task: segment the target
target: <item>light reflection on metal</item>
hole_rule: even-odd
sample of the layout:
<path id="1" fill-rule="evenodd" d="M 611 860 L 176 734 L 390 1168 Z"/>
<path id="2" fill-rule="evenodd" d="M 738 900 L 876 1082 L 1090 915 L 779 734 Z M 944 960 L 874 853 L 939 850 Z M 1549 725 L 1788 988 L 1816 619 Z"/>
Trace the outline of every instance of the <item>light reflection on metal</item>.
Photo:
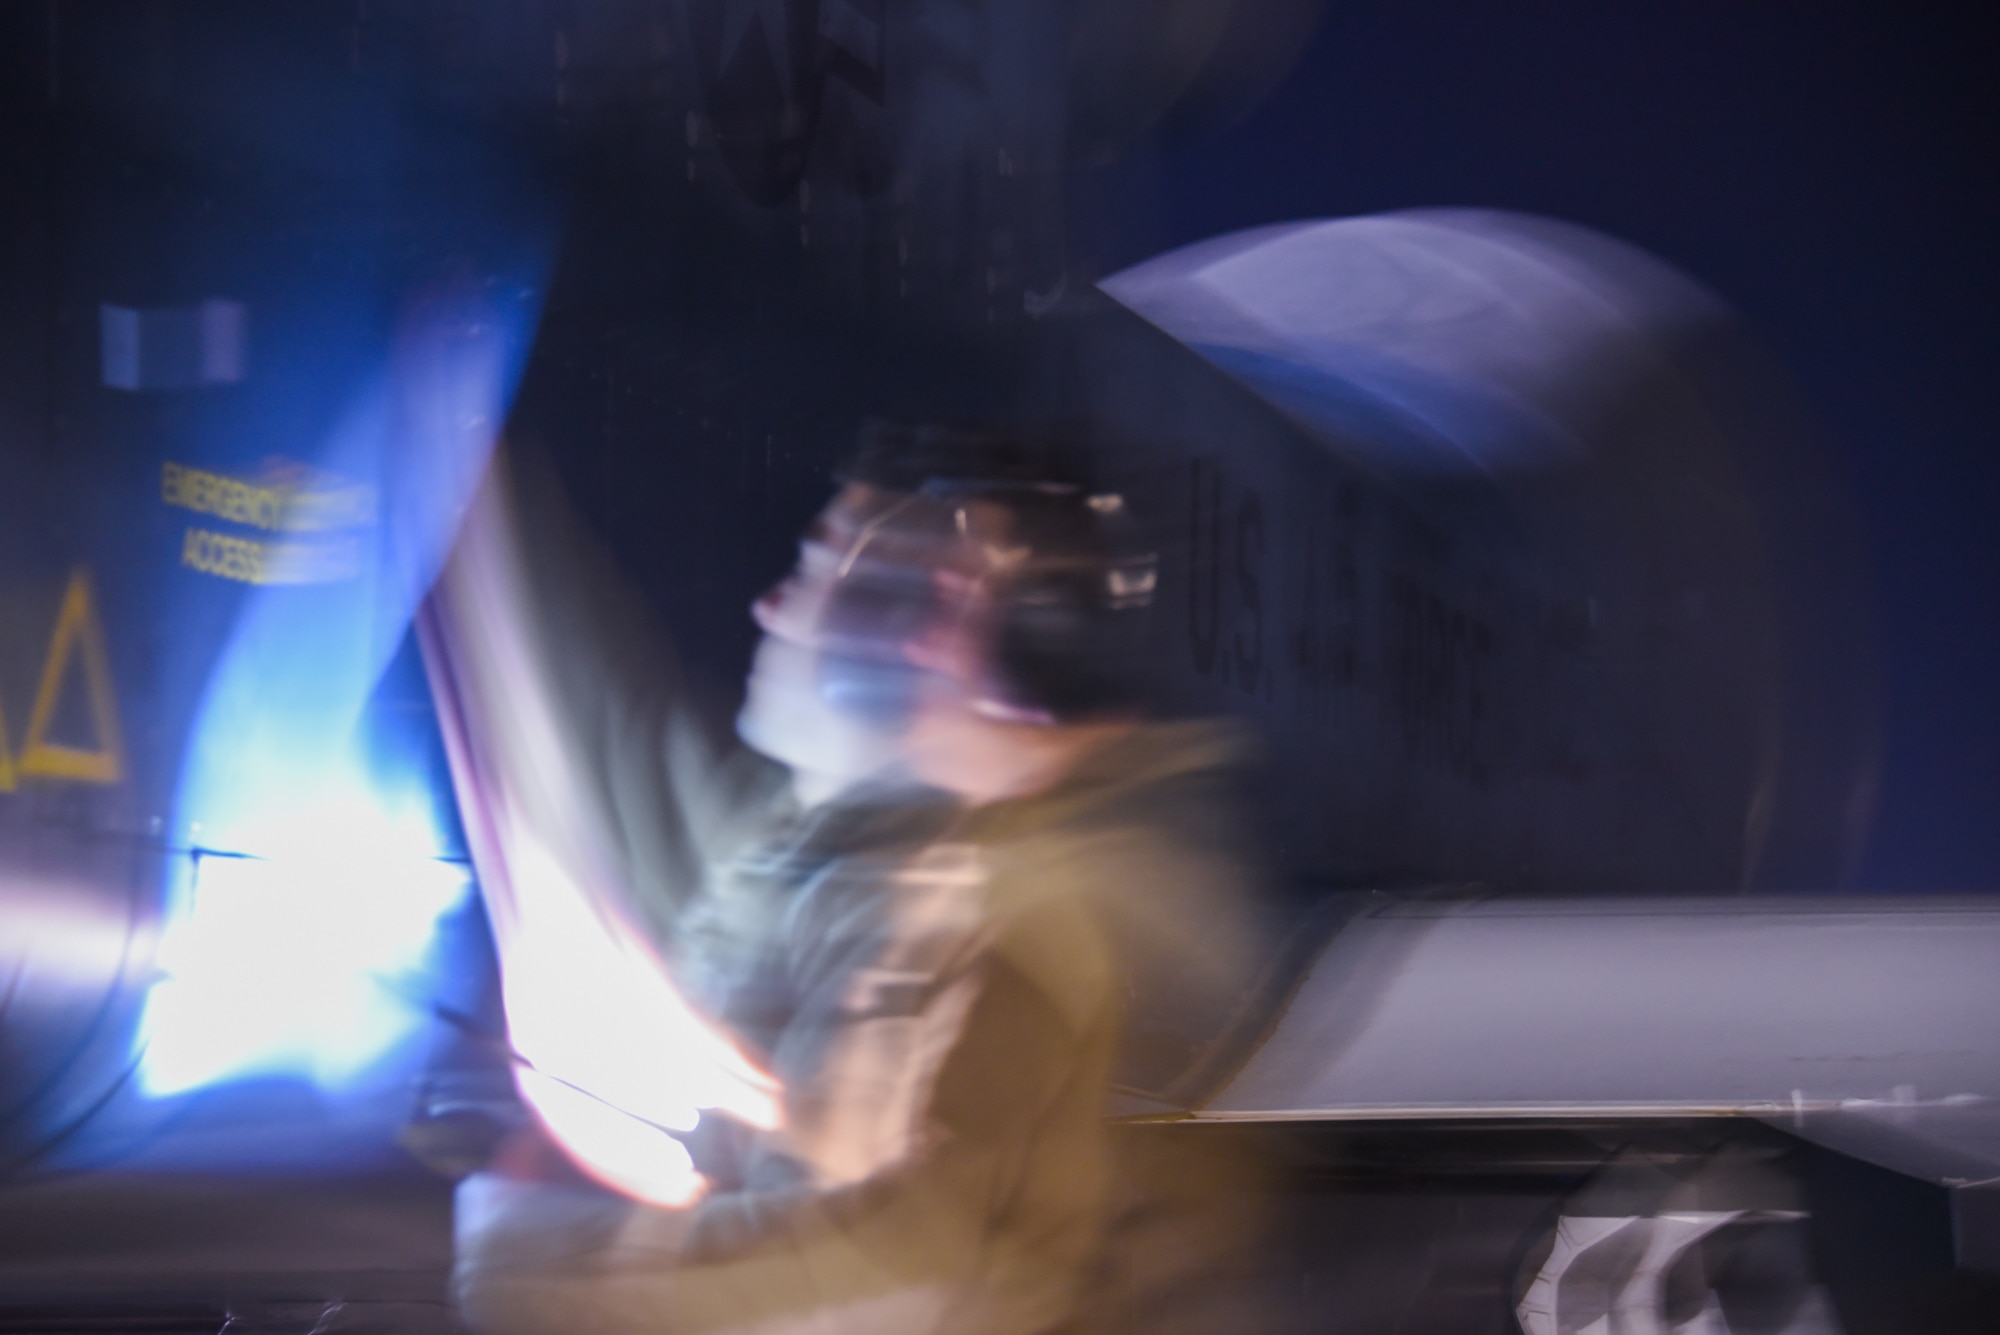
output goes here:
<path id="1" fill-rule="evenodd" d="M 1263 1045 L 1200 1115 L 1238 1120 L 1278 1117 L 1344 1118 L 1748 1115 L 1811 1123 L 1822 1112 L 1855 1113 L 1908 1085 L 1907 1113 L 1968 1115 L 2000 1098 L 2000 978 L 1990 965 L 2000 942 L 2000 910 L 1984 898 L 1881 901 L 1851 898 L 1580 901 L 1400 901 L 1384 895 L 1361 910 L 1319 956 Z"/>
<path id="2" fill-rule="evenodd" d="M 670 1207 L 688 1204 L 705 1188 L 684 1147 L 664 1131 L 693 1129 L 703 1108 L 720 1108 L 753 1125 L 771 1129 L 779 1120 L 774 1084 L 690 1009 L 640 932 L 592 903 L 559 867 L 545 845 L 525 829 L 508 838 L 507 895 L 495 918 L 511 1044 L 523 1060 L 516 1068 L 517 1087 L 545 1126 L 586 1172 L 631 1197 Z"/>

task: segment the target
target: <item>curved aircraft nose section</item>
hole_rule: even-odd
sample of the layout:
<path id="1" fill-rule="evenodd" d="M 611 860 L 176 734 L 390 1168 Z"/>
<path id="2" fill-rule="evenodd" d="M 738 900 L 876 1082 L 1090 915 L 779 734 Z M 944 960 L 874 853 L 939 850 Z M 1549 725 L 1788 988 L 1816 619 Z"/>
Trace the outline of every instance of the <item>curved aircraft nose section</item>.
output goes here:
<path id="1" fill-rule="evenodd" d="M 1871 616 L 1859 524 L 1776 370 L 1720 299 L 1642 250 L 1571 224 L 1497 211 L 1454 210 L 1298 222 L 1234 233 L 1160 256 L 1102 281 L 1102 290 L 1170 343 L 1110 321 L 1089 378 L 1098 409 L 1149 450 L 1154 473 L 1180 476 L 1144 498 L 1152 514 L 1193 517 L 1165 575 L 1191 651 L 1170 692 L 1179 707 L 1252 713 L 1273 737 L 1290 841 L 1311 873 L 1340 882 L 1471 879 L 1528 891 L 1824 889 L 1849 878 L 1867 829 L 1877 730 Z M 1189 353 L 1222 375 L 1189 374 Z"/>

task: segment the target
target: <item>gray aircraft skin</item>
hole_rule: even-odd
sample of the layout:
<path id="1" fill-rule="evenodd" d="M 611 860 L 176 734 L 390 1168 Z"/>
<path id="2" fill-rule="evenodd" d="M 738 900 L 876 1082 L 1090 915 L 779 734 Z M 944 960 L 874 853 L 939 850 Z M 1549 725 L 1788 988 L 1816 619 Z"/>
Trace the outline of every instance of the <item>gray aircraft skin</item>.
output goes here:
<path id="1" fill-rule="evenodd" d="M 699 673 L 738 681 L 753 632 L 744 608 L 779 569 L 863 416 L 1089 420 L 1105 474 L 1155 526 L 1162 566 L 1152 656 L 1163 713 L 1242 715 L 1267 739 L 1270 836 L 1290 888 L 1266 907 L 1272 968 L 1242 1017 L 1213 1019 L 1234 1058 L 1176 1100 L 1123 1098 L 1125 1134 L 1244 1141 L 1286 1168 L 1289 1221 L 1267 1281 L 1299 1331 L 1838 1331 L 1990 1329 L 2000 1257 L 2000 910 L 1987 898 L 1885 901 L 1852 893 L 1878 745 L 1868 581 L 1852 518 L 1785 386 L 1719 300 L 1632 247 L 1553 220 L 1459 210 L 1299 223 L 1195 246 L 1113 273 L 1097 257 L 1128 206 L 1092 197 L 1088 167 L 1242 110 L 1278 81 L 1318 13 L 1306 0 L 1111 0 L 668 0 L 592 5 L 76 6 L 48 0 L 6 14 L 8 200 L 0 221 L 0 977 L 0 1330 L 448 1330 L 449 1190 L 397 1146 L 409 1120 L 453 1095 L 491 961 L 467 897 L 450 785 L 409 627 L 495 430 L 532 442 Z M 255 905 L 298 866 L 347 906 L 212 941 L 191 928 L 197 898 Z M 338 1057 L 291 996 L 369 1016 L 373 1046 Z M 416 878 L 398 903 L 364 894 L 395 860 Z M 375 911 L 350 978 L 322 966 Z M 353 821 L 301 835 L 285 810 Z"/>

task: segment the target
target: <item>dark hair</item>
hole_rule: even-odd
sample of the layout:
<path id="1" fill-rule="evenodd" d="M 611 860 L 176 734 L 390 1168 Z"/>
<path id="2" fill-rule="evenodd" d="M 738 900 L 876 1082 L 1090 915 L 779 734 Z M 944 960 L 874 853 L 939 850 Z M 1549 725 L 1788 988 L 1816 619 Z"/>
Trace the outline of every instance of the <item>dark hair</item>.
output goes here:
<path id="1" fill-rule="evenodd" d="M 867 423 L 842 480 L 946 500 L 975 497 L 1012 513 L 1019 543 L 1033 554 L 996 592 L 988 638 L 992 680 L 1007 706 L 1065 721 L 1130 709 L 1138 703 L 1144 610 L 1151 600 L 1154 558 L 1120 498 L 1093 489 L 1079 434 L 1073 430 L 1000 431 L 934 424 L 910 425 L 877 420 Z"/>

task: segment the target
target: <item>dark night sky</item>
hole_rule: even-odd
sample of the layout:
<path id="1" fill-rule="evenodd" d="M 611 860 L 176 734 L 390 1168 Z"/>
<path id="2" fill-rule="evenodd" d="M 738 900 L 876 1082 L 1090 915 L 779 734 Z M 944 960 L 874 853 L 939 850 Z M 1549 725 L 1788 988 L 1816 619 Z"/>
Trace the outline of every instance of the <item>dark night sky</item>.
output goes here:
<path id="1" fill-rule="evenodd" d="M 1929 890 L 2000 887 L 2000 504 L 2000 183 L 1993 45 L 1980 35 L 1975 5 L 1962 18 L 1902 5 L 1575 0 L 1513 4 L 1419 0 L 1410 3 L 1338 4 L 1288 80 L 1245 121 L 1158 164 L 1160 243 L 1174 244 L 1274 220 L 1440 205 L 1498 206 L 1572 219 L 1643 245 L 1722 293 L 1775 350 L 1802 387 L 1858 497 L 1878 576 L 1887 737 L 1877 820 L 1862 884 L 1878 889 Z"/>

